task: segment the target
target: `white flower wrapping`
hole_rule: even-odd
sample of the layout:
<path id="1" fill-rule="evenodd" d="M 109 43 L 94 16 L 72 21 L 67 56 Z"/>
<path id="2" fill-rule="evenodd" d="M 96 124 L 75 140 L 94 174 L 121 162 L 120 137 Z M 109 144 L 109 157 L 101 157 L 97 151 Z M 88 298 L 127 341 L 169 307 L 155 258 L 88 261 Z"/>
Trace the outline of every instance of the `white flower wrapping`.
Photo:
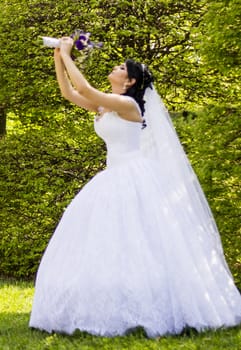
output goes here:
<path id="1" fill-rule="evenodd" d="M 60 39 L 55 39 L 57 38 L 43 36 L 42 38 L 43 40 L 43 45 L 50 48 L 55 48 L 60 47 Z"/>
<path id="2" fill-rule="evenodd" d="M 70 36 L 73 40 L 74 41 L 73 50 L 78 51 L 84 51 L 85 54 L 94 48 L 99 48 L 103 47 L 101 42 L 98 43 L 90 41 L 90 33 L 86 33 L 83 31 L 78 29 Z M 43 46 L 50 48 L 58 48 L 60 47 L 61 39 L 45 36 L 41 36 Z M 75 59 L 75 55 L 72 55 L 73 59 Z"/>

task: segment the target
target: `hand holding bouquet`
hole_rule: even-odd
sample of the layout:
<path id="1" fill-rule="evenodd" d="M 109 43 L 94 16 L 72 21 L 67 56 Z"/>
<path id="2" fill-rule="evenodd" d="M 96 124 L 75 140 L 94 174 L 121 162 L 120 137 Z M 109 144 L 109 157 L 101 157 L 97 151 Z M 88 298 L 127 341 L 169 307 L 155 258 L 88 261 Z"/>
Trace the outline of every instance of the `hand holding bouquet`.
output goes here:
<path id="1" fill-rule="evenodd" d="M 102 47 L 102 43 L 98 43 L 90 41 L 90 33 L 86 33 L 80 30 L 75 30 L 75 31 L 70 37 L 74 40 L 74 46 L 72 47 L 78 51 L 82 51 L 86 53 L 88 53 L 91 49 L 96 48 L 100 48 Z M 42 36 L 43 44 L 46 47 L 52 48 L 56 48 L 60 47 L 61 39 L 55 39 L 57 38 Z M 72 53 L 72 57 L 75 58 L 73 54 Z"/>

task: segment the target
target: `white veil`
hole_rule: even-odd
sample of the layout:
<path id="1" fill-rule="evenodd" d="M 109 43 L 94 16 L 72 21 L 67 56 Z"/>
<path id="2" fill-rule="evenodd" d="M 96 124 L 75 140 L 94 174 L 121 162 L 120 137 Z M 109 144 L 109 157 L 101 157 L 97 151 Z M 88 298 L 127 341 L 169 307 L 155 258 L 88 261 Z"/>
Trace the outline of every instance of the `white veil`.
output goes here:
<path id="1" fill-rule="evenodd" d="M 203 240 L 207 238 L 211 242 L 212 246 L 219 254 L 222 258 L 227 270 L 230 272 L 224 257 L 222 245 L 217 227 L 211 211 L 202 189 L 179 140 L 170 118 L 169 114 L 155 88 L 147 87 L 144 98 L 145 102 L 145 112 L 144 116 L 147 126 L 143 129 L 141 145 L 142 151 L 148 157 L 154 158 L 158 161 L 163 177 L 163 173 L 170 178 L 171 185 L 179 198 L 183 200 L 182 204 L 197 214 L 200 219 L 200 225 L 205 222 L 205 229 L 203 233 Z"/>

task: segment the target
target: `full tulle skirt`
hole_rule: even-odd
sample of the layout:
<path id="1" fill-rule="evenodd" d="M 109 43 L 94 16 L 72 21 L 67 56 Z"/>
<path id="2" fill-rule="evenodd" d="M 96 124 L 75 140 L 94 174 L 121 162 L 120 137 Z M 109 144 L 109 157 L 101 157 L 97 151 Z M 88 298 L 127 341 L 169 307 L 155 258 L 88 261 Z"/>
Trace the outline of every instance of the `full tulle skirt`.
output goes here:
<path id="1" fill-rule="evenodd" d="M 29 326 L 50 332 L 54 331 L 71 334 L 77 329 L 97 335 L 108 336 L 123 335 L 129 330 L 138 326 L 143 327 L 150 338 L 166 334 L 178 334 L 186 327 L 191 327 L 201 331 L 205 329 L 233 326 L 241 322 L 241 298 L 224 259 L 220 244 L 212 236 L 212 231 L 215 227 L 211 216 L 200 209 L 196 200 L 182 184 L 174 185 L 170 176 L 166 176 L 165 169 L 156 169 L 157 164 L 137 154 L 133 158 L 110 167 L 96 175 L 76 196 L 67 208 L 55 231 L 43 256 L 37 275 L 35 292 L 30 322 Z M 157 177 L 161 170 L 164 176 Z"/>

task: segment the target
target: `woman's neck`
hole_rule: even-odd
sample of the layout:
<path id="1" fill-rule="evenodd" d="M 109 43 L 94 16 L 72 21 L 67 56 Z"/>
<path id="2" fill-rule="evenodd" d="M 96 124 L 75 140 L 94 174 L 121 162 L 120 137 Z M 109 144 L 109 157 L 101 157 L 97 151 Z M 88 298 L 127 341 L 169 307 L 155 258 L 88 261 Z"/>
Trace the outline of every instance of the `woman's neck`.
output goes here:
<path id="1" fill-rule="evenodd" d="M 122 87 L 118 85 L 112 85 L 112 93 L 117 94 L 123 94 L 123 92 L 124 92 Z"/>

